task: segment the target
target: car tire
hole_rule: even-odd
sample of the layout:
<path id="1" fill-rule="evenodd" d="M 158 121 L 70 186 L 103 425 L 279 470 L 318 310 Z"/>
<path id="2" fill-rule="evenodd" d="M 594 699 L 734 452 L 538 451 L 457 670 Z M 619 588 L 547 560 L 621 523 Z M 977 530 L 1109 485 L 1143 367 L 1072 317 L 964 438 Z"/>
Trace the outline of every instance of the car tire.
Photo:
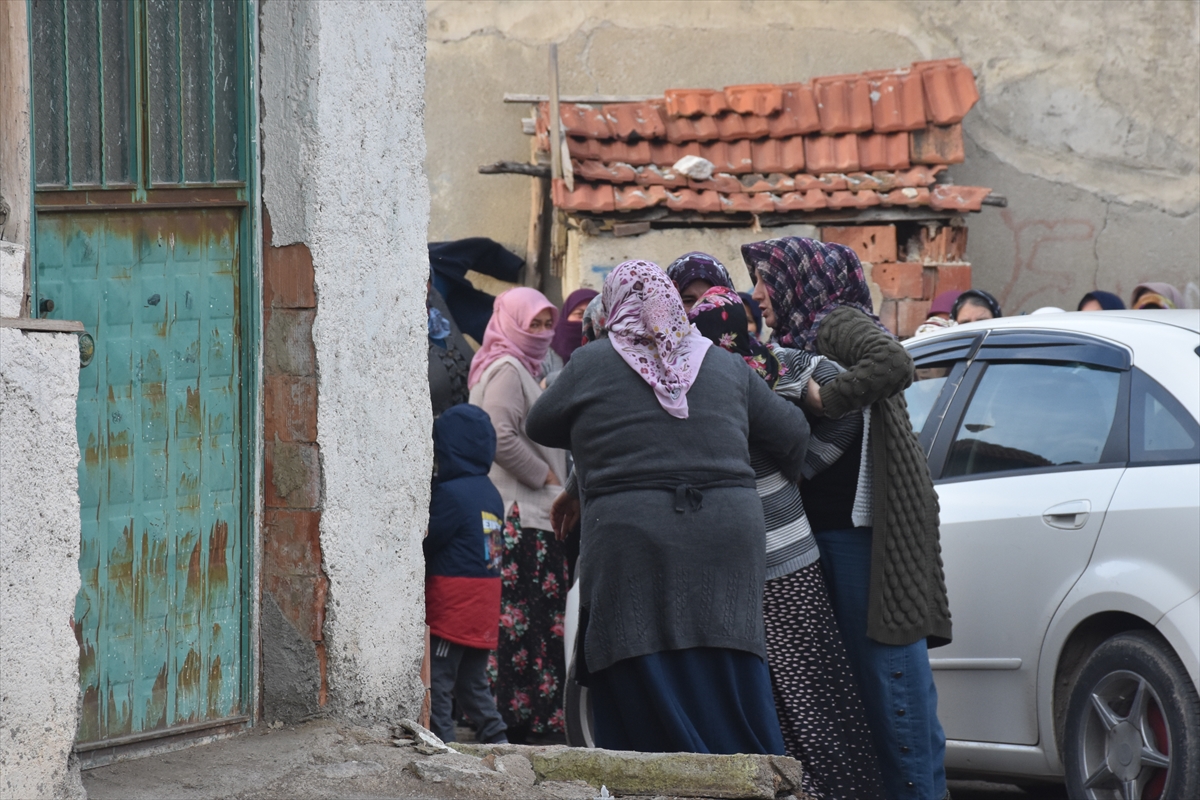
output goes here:
<path id="1" fill-rule="evenodd" d="M 591 748 L 595 747 L 591 697 L 588 688 L 576 682 L 574 664 L 572 664 L 566 687 L 564 708 L 566 741 L 569 746 Z"/>
<path id="2" fill-rule="evenodd" d="M 1063 740 L 1068 797 L 1095 800 L 1106 798 L 1133 798 L 1151 800 L 1200 797 L 1200 699 L 1179 658 L 1161 637 L 1151 631 L 1131 631 L 1108 638 L 1088 657 L 1071 690 Z"/>

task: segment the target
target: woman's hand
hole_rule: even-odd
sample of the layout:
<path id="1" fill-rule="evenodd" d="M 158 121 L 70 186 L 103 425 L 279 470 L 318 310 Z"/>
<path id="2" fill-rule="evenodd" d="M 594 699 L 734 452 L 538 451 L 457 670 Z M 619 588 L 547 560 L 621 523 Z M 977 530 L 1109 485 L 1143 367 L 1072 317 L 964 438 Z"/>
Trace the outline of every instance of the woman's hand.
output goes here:
<path id="1" fill-rule="evenodd" d="M 556 539 L 560 541 L 565 540 L 568 534 L 578 523 L 580 519 L 580 502 L 577 496 L 562 491 L 556 498 L 552 504 L 550 511 L 552 526 Z"/>
<path id="2" fill-rule="evenodd" d="M 820 392 L 821 388 L 814 379 L 809 378 L 808 385 L 806 389 L 804 401 L 804 407 L 819 417 L 824 415 L 823 405 Z"/>
<path id="3" fill-rule="evenodd" d="M 552 469 L 549 469 L 547 475 L 544 485 L 558 486 L 562 485 L 560 481 L 555 474 Z"/>

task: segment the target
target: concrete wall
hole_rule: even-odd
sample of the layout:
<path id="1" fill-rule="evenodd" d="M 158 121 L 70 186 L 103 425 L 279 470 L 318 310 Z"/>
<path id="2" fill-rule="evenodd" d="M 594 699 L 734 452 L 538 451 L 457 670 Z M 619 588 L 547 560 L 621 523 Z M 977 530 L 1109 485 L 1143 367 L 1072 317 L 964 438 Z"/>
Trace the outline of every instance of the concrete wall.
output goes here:
<path id="1" fill-rule="evenodd" d="M 80 456 L 76 438 L 75 417 L 79 363 L 78 338 L 72 334 L 27 333 L 11 328 L 0 328 L 0 798 L 83 798 L 78 766 L 70 755 L 79 721 L 78 649 L 70 621 L 80 586 L 79 566 L 80 530 L 77 469 Z"/>
<path id="2" fill-rule="evenodd" d="M 312 255 L 317 305 L 312 328 L 317 384 L 317 423 L 322 499 L 319 540 L 329 591 L 324 627 L 330 709 L 356 719 L 386 720 L 418 715 L 423 691 L 418 675 L 423 649 L 423 561 L 420 542 L 426 525 L 432 457 L 426 354 L 424 288 L 428 273 L 426 242 L 429 199 L 423 164 L 425 9 L 421 2 L 338 3 L 268 0 L 262 5 L 263 199 L 271 215 L 274 247 L 303 243 Z"/>
<path id="3" fill-rule="evenodd" d="M 524 254 L 528 223 L 529 178 L 476 174 L 478 165 L 501 159 L 528 160 L 530 144 L 519 128 L 530 107 L 500 103 L 503 92 L 547 92 L 546 44 L 557 41 L 563 94 L 659 94 L 665 89 L 804 80 L 816 76 L 906 65 L 913 60 L 960 56 L 976 71 L 982 99 L 966 118 L 967 162 L 950 170 L 957 183 L 989 186 L 1009 198 L 1009 207 L 971 215 L 967 258 L 975 267 L 976 284 L 996 293 L 1009 311 L 1074 304 L 1085 291 L 1102 287 L 1125 295 L 1141 280 L 1200 281 L 1200 5 L 1191 1 L 1130 3 L 906 0 L 846 3 L 748 0 L 741 2 L 615 0 L 586 3 L 515 0 L 503 3 L 430 0 L 426 132 L 430 147 L 427 167 L 432 189 L 431 240 L 484 235 Z M 704 235 L 698 233 L 687 249 L 705 249 Z"/>

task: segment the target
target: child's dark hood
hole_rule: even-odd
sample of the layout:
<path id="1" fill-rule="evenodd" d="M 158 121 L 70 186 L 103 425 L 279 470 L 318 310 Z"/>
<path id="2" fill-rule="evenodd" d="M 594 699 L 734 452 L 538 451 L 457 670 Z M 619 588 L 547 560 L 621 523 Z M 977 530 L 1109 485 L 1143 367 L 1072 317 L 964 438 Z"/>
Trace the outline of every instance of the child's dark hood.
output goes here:
<path id="1" fill-rule="evenodd" d="M 461 404 L 452 407 L 439 416 L 434 424 L 433 436 L 439 483 L 463 477 L 488 475 L 496 450 L 496 435 L 487 413 L 477 406 Z"/>

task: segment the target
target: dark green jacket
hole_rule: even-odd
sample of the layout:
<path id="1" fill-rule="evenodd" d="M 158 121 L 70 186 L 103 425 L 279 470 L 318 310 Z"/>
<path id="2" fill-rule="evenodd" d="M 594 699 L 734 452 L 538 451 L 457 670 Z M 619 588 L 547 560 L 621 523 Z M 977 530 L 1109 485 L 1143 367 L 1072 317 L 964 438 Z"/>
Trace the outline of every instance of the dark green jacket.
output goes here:
<path id="1" fill-rule="evenodd" d="M 874 640 L 888 645 L 906 645 L 926 637 L 931 647 L 947 644 L 951 639 L 951 621 L 939 542 L 939 507 L 925 455 L 911 426 L 903 392 L 913 381 L 914 363 L 905 348 L 860 311 L 845 306 L 831 313 L 820 323 L 816 351 L 844 366 L 847 371 L 820 389 L 824 413 L 833 419 L 870 405 L 870 451 L 872 462 L 873 533 L 867 635 Z"/>

